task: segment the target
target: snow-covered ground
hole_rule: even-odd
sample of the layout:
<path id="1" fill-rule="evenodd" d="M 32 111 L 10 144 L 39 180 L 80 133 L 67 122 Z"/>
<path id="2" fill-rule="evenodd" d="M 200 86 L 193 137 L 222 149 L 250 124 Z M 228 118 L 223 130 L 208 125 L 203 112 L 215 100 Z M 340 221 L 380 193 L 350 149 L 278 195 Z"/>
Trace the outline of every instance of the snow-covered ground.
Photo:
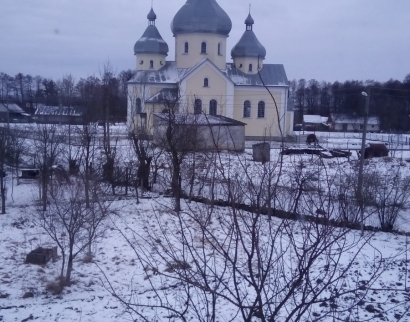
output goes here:
<path id="1" fill-rule="evenodd" d="M 116 211 L 109 221 L 111 228 L 106 231 L 104 238 L 96 243 L 94 262 L 86 262 L 81 255 L 75 262 L 72 279 L 74 283 L 59 295 L 53 295 L 45 288 L 60 274 L 61 258 L 41 266 L 24 263 L 27 253 L 39 246 L 52 245 L 52 241 L 37 224 L 35 202 L 38 195 L 38 185 L 31 181 L 24 181 L 19 185 L 8 176 L 7 214 L 0 217 L 0 321 L 80 321 L 84 322 L 117 321 L 143 321 L 143 319 L 124 311 L 124 307 L 110 294 L 108 281 L 118 294 L 134 303 L 152 306 L 140 310 L 151 321 L 174 321 L 159 309 L 154 307 L 162 296 L 173 304 L 178 303 L 177 292 L 184 288 L 180 285 L 166 293 L 173 281 L 172 272 L 166 274 L 165 255 L 160 252 L 166 248 L 151 248 L 153 242 L 166 234 L 178 257 L 181 253 L 181 237 L 179 229 L 184 228 L 184 232 L 191 236 L 194 248 L 200 250 L 229 286 L 235 282 L 223 270 L 223 258 L 217 254 L 212 255 L 211 248 L 202 241 L 199 227 L 188 216 L 181 227 L 180 219 L 171 211 L 172 199 L 161 197 L 142 199 L 138 205 L 134 196 L 116 196 L 111 208 Z M 341 292 L 362 281 L 371 281 L 358 296 L 364 300 L 352 310 L 338 313 L 337 317 L 345 321 L 383 320 L 388 321 L 410 321 L 410 293 L 405 289 L 410 282 L 410 265 L 407 236 L 380 232 L 374 233 L 366 232 L 363 239 L 358 231 L 349 231 L 343 238 L 344 244 L 338 255 L 336 246 L 332 256 L 339 259 L 337 272 L 344 270 L 341 281 L 333 286 Z M 339 174 L 341 169 L 347 173 L 357 166 L 357 156 L 352 156 L 351 160 L 341 159 L 320 160 L 315 156 L 284 156 L 281 184 L 287 185 L 298 167 L 305 171 L 320 169 L 315 180 L 319 184 L 326 184 L 326 180 Z M 252 161 L 251 150 L 246 150 L 243 155 L 224 153 L 221 162 L 230 177 L 257 184 L 263 171 L 262 165 Z M 212 210 L 207 206 L 193 202 L 188 205 L 184 200 L 182 214 L 212 214 L 212 218 L 207 227 L 220 240 L 227 236 L 226 225 L 232 214 L 229 208 L 216 207 Z M 366 168 L 388 174 L 391 168 L 400 169 L 402 177 L 410 176 L 410 163 L 405 161 L 410 155 L 408 151 L 402 151 L 394 158 L 374 159 L 366 163 Z M 242 321 L 235 306 L 221 295 L 216 302 L 217 321 Z M 329 310 L 326 298 L 333 290 L 325 291 L 302 321 L 311 321 Z M 260 227 L 261 239 L 267 243 L 272 240 L 267 227 L 283 228 L 283 220 L 275 219 L 271 222 L 263 219 Z M 304 223 L 292 223 L 296 243 L 302 243 L 310 237 L 304 230 Z M 132 245 L 138 245 L 137 249 L 147 251 L 145 260 L 150 259 L 164 275 L 156 273 L 139 259 Z M 201 179 L 208 181 L 207 176 L 213 171 L 205 159 L 202 168 L 198 168 L 198 177 L 195 192 L 199 191 Z M 317 281 L 323 277 L 325 257 L 318 260 L 311 273 Z M 397 229 L 410 232 L 409 214 L 407 210 L 400 216 Z M 347 307 L 354 297 L 345 296 L 336 304 L 340 308 Z M 294 254 L 285 252 L 285 261 L 291 268 Z M 184 190 L 189 191 L 189 174 L 184 174 Z M 216 199 L 225 197 L 223 189 L 216 188 Z M 272 164 L 278 159 L 278 150 L 271 150 Z M 186 316 L 188 321 L 198 321 L 193 311 Z M 286 243 L 289 236 L 283 233 L 283 237 L 274 241 Z M 210 189 L 209 184 L 200 191 L 208 197 Z M 250 214 L 243 212 L 242 228 Z M 167 175 L 168 167 L 158 174 L 164 179 Z M 242 198 L 243 203 L 252 202 L 251 195 Z M 336 321 L 334 316 L 328 316 L 322 321 Z M 270 276 L 269 283 L 274 284 L 278 277 Z M 367 223 L 378 225 L 370 216 Z M 153 285 L 159 290 L 157 294 L 152 291 Z M 344 231 L 335 229 L 334 234 Z M 245 168 L 250 177 L 246 179 Z M 338 139 L 332 138 L 335 145 Z M 193 261 L 188 263 L 195 268 Z M 194 260 L 187 255 L 185 259 Z M 283 316 L 276 321 L 285 320 Z M 360 137 L 351 139 L 360 141 Z M 255 317 L 252 321 L 261 321 Z"/>

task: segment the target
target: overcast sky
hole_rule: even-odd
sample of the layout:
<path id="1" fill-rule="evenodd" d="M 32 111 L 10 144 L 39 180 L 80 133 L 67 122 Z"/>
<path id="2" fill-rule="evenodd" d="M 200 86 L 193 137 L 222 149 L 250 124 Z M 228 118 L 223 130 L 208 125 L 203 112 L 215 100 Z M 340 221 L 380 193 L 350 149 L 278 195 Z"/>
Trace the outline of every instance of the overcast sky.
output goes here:
<path id="1" fill-rule="evenodd" d="M 216 0 L 231 18 L 233 25 L 228 42 L 228 57 L 230 62 L 230 51 L 245 30 L 244 21 L 248 13 L 250 1 L 252 5 L 252 15 L 255 21 L 254 30 L 259 40 L 267 49 L 266 63 L 280 63 L 284 65 L 289 79 L 305 78 L 330 81 L 359 80 L 371 79 L 385 81 L 391 78 L 402 80 L 410 71 L 410 0 Z M 67 74 L 71 74 L 77 79 L 97 74 L 108 59 L 117 71 L 136 68 L 133 47 L 147 26 L 146 16 L 151 6 L 151 0 L 1 0 L 0 13 L 0 71 L 13 75 L 19 72 L 58 79 Z M 170 49 L 168 60 L 174 60 L 174 39 L 170 30 L 171 20 L 186 0 L 154 0 L 154 9 L 158 17 L 156 25 Z"/>

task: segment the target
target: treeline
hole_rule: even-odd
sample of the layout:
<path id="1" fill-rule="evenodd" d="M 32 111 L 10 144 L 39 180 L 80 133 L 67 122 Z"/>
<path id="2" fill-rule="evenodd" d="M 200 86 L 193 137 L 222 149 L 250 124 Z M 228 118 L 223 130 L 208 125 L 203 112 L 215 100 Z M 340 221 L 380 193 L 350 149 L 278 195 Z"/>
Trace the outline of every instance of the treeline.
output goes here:
<path id="1" fill-rule="evenodd" d="M 134 76 L 134 71 L 130 70 L 126 70 L 116 74 L 110 66 L 105 66 L 103 71 L 97 76 L 90 76 L 86 78 L 81 78 L 77 80 L 71 75 L 67 75 L 57 80 L 40 76 L 25 75 L 21 73 L 13 76 L 0 72 L 0 102 L 15 103 L 24 109 L 28 114 L 34 114 L 38 105 L 56 106 L 60 105 L 64 106 L 83 107 L 86 109 L 86 116 L 89 121 L 108 120 L 115 122 L 125 121 L 127 112 L 127 82 Z"/>
<path id="2" fill-rule="evenodd" d="M 370 92 L 370 100 L 369 115 L 379 117 L 381 124 L 381 129 L 385 131 L 409 131 L 410 127 L 410 74 L 402 81 L 390 79 L 388 82 L 365 81 L 346 81 L 342 83 L 337 81 L 333 83 L 327 82 L 320 82 L 314 79 L 307 81 L 304 79 L 290 81 L 290 88 L 291 94 L 295 108 L 295 122 L 300 123 L 303 114 L 319 114 L 323 116 L 330 116 L 331 113 L 341 113 L 349 115 L 362 116 L 365 112 L 365 106 L 362 91 Z"/>

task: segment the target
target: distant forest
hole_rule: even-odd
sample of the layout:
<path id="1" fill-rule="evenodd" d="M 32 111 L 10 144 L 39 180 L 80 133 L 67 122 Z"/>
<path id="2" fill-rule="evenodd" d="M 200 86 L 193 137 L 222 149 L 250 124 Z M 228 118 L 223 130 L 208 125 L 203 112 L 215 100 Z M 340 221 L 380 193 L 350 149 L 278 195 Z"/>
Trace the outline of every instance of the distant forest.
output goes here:
<path id="1" fill-rule="evenodd" d="M 134 71 L 128 70 L 115 74 L 110 67 L 105 66 L 103 72 L 98 76 L 90 76 L 86 78 L 75 79 L 72 75 L 67 75 L 57 80 L 46 78 L 39 76 L 25 75 L 21 73 L 11 76 L 0 72 L 0 102 L 16 103 L 28 113 L 34 114 L 37 105 L 41 104 L 51 106 L 69 106 L 82 107 L 86 108 L 86 116 L 89 121 L 96 121 L 105 119 L 109 119 L 113 122 L 122 122 L 126 120 L 127 110 L 127 82 L 134 76 Z M 106 117 L 108 112 L 109 118 Z"/>
<path id="2" fill-rule="evenodd" d="M 37 105 L 42 104 L 52 106 L 61 105 L 86 107 L 89 121 L 96 121 L 107 118 L 105 113 L 109 113 L 109 119 L 114 122 L 125 121 L 127 112 L 127 83 L 133 76 L 136 71 L 126 70 L 116 74 L 106 65 L 100 75 L 76 79 L 69 74 L 57 80 L 39 76 L 25 75 L 21 73 L 11 76 L 0 72 L 0 102 L 16 103 L 28 113 L 33 114 Z M 366 81 L 325 82 L 312 79 L 308 81 L 304 79 L 290 81 L 290 93 L 295 109 L 295 123 L 301 123 L 303 114 L 313 114 L 328 116 L 332 113 L 341 113 L 360 116 L 364 114 L 364 99 L 361 93 L 370 91 L 370 104 L 369 115 L 379 116 L 381 124 L 381 129 L 388 132 L 396 131 L 401 132 L 410 130 L 410 74 L 402 81 L 392 79 L 386 82 Z"/>
<path id="3" fill-rule="evenodd" d="M 369 115 L 379 117 L 381 129 L 387 132 L 406 132 L 410 130 L 410 73 L 401 81 L 392 79 L 386 82 L 366 81 L 346 81 L 343 83 L 337 81 L 333 83 L 321 81 L 321 82 L 313 79 L 308 81 L 304 79 L 290 81 L 290 94 L 294 104 L 295 110 L 295 123 L 301 123 L 304 114 L 312 114 L 328 116 L 332 113 L 340 113 L 351 115 L 362 116 L 365 112 L 365 102 L 362 92 L 370 93 L 370 100 Z"/>

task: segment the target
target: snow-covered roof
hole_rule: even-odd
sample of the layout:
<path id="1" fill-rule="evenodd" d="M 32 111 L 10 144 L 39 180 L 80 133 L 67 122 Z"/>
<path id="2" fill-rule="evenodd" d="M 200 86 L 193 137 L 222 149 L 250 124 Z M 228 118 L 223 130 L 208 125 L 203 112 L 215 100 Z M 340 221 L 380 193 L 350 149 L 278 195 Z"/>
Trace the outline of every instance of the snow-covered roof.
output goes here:
<path id="1" fill-rule="evenodd" d="M 39 105 L 35 111 L 35 115 L 62 115 L 77 116 L 81 116 L 85 113 L 85 109 L 81 107 L 77 107 L 57 106 L 51 106 Z"/>
<path id="2" fill-rule="evenodd" d="M 204 125 L 223 125 L 227 126 L 238 125 L 246 125 L 245 123 L 226 117 L 219 115 L 198 114 L 194 114 L 177 113 L 175 116 L 175 124 Z M 166 122 L 167 122 L 170 116 L 166 113 L 155 113 L 154 116 Z"/>
<path id="3" fill-rule="evenodd" d="M 158 103 L 170 101 L 176 102 L 178 99 L 178 89 L 176 88 L 164 88 L 156 94 L 151 97 L 147 100 L 146 99 L 146 103 Z"/>
<path id="4" fill-rule="evenodd" d="M 264 64 L 259 74 L 253 75 L 249 75 L 244 73 L 240 70 L 232 63 L 227 63 L 225 74 L 238 86 L 263 86 L 264 84 L 267 86 L 288 86 L 288 81 L 284 67 L 282 64 Z"/>
<path id="5" fill-rule="evenodd" d="M 303 115 L 303 122 L 305 123 L 324 124 L 328 122 L 328 117 L 323 117 L 319 115 Z"/>
<path id="6" fill-rule="evenodd" d="M 20 108 L 17 104 L 11 103 L 0 103 L 0 112 L 5 112 L 16 113 L 20 114 L 24 113 L 24 110 Z"/>
<path id="7" fill-rule="evenodd" d="M 189 68 L 177 69 L 176 62 L 170 61 L 166 62 L 164 67 L 159 70 L 147 71 L 137 71 L 134 76 L 128 83 L 150 83 L 175 84 L 179 82 L 190 70 Z"/>
<path id="8" fill-rule="evenodd" d="M 334 123 L 339 124 L 364 124 L 364 117 L 353 116 L 344 114 L 331 114 L 331 118 Z M 370 116 L 369 118 L 368 116 L 368 124 L 371 125 L 376 125 L 380 124 L 380 121 L 378 117 L 374 116 Z"/>
<path id="9" fill-rule="evenodd" d="M 236 86 L 263 86 L 264 84 L 267 86 L 288 86 L 288 81 L 284 67 L 282 64 L 264 64 L 262 69 L 260 71 L 260 77 L 258 74 L 254 75 L 248 75 L 237 69 L 233 63 L 226 63 L 226 70 L 221 70 L 221 73 L 230 79 Z M 128 83 L 146 83 L 175 84 L 184 78 L 195 69 L 208 60 L 206 59 L 200 62 L 195 66 L 191 68 L 177 68 L 176 62 L 166 62 L 164 67 L 159 70 L 151 71 L 137 71 L 133 78 Z"/>

